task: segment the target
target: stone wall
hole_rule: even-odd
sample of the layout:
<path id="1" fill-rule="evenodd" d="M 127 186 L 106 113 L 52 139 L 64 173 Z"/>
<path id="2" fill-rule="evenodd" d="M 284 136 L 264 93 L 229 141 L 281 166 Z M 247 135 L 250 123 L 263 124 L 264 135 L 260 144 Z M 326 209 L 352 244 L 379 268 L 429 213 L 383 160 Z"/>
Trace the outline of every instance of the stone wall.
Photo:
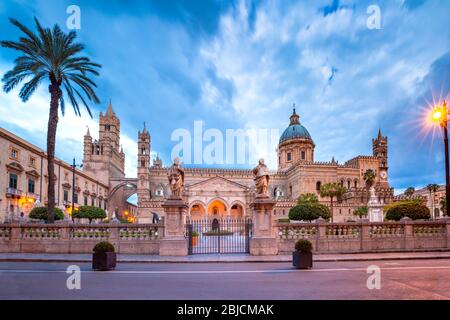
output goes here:
<path id="1" fill-rule="evenodd" d="M 286 254 L 292 252 L 296 241 L 300 239 L 307 239 L 311 241 L 313 245 L 313 251 L 319 253 L 341 253 L 364 252 L 402 251 L 425 250 L 450 250 L 450 220 L 443 219 L 435 221 L 415 221 L 407 220 L 396 222 L 372 223 L 368 222 L 344 223 L 298 223 L 284 224 L 280 223 L 276 224 L 275 229 L 278 241 L 279 254 Z"/>
<path id="2" fill-rule="evenodd" d="M 160 224 L 129 224 L 91 224 L 56 224 L 52 225 L 44 224 L 0 224 L 0 252 L 47 253 L 91 253 L 95 244 L 101 241 L 108 241 L 113 244 L 117 253 L 134 254 L 158 254 L 159 250 L 159 239 L 164 235 L 164 227 Z"/>

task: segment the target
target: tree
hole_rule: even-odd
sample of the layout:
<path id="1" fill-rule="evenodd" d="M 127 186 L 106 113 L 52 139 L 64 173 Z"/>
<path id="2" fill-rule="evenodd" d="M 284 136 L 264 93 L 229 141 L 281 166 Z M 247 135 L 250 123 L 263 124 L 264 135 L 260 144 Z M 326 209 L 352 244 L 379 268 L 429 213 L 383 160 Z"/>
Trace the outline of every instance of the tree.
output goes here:
<path id="1" fill-rule="evenodd" d="M 440 201 L 440 206 L 442 213 L 443 211 L 444 216 L 447 216 L 446 202 L 446 198 L 444 197 L 445 198 L 441 198 Z"/>
<path id="2" fill-rule="evenodd" d="M 299 221 L 310 221 L 318 219 L 320 217 L 325 220 L 329 220 L 331 215 L 330 211 L 328 207 L 322 204 L 316 203 L 304 203 L 294 206 L 289 212 L 289 219 Z"/>
<path id="3" fill-rule="evenodd" d="M 376 175 L 375 171 L 371 169 L 368 169 L 364 172 L 363 177 L 364 181 L 365 180 L 367 188 L 368 187 L 372 186 L 373 182 L 375 181 Z"/>
<path id="4" fill-rule="evenodd" d="M 435 203 L 434 198 L 435 200 L 435 194 L 438 190 L 439 189 L 439 185 L 437 184 L 428 184 L 426 188 L 430 193 L 430 197 L 432 205 L 432 217 L 436 216 L 435 215 L 434 213 L 435 209 Z"/>
<path id="5" fill-rule="evenodd" d="M 405 191 L 404 193 L 407 198 L 410 199 L 411 199 L 411 198 L 415 192 L 415 188 L 413 187 L 408 187 Z"/>
<path id="6" fill-rule="evenodd" d="M 333 221 L 333 198 L 341 198 L 344 193 L 348 190 L 339 183 L 335 182 L 336 183 L 329 183 L 322 185 L 320 189 L 320 193 L 321 197 L 330 197 L 330 205 L 331 217 L 331 221 Z"/>
<path id="7" fill-rule="evenodd" d="M 313 193 L 307 193 L 305 194 L 301 194 L 298 199 L 297 203 L 299 204 L 306 203 L 318 203 L 319 201 L 317 195 Z"/>
<path id="8" fill-rule="evenodd" d="M 430 219 L 430 212 L 427 206 L 420 202 L 412 200 L 406 200 L 404 201 L 400 201 L 390 205 L 386 212 L 386 219 L 391 220 L 398 221 L 404 217 L 408 217 L 413 220 L 424 219 Z"/>
<path id="9" fill-rule="evenodd" d="M 368 208 L 367 206 L 364 206 L 356 208 L 353 212 L 354 215 L 359 217 L 360 218 L 365 217 L 363 216 L 367 216 L 368 212 Z"/>
<path id="10" fill-rule="evenodd" d="M 91 112 L 85 98 L 96 103 L 100 102 L 93 88 L 97 85 L 90 79 L 92 75 L 99 76 L 97 69 L 101 67 L 99 64 L 91 62 L 89 58 L 77 55 L 85 49 L 83 44 L 75 43 L 76 32 L 72 31 L 66 34 L 56 24 L 52 29 L 43 27 L 35 17 L 37 33 L 32 31 L 15 19 L 10 19 L 11 23 L 22 31 L 23 35 L 17 42 L 11 41 L 0 41 L 0 46 L 18 51 L 21 55 L 15 59 L 15 66 L 3 76 L 3 89 L 7 94 L 25 79 L 31 79 L 23 85 L 19 93 L 21 99 L 24 103 L 29 99 L 41 83 L 45 81 L 49 83 L 50 105 L 47 135 L 48 187 L 48 223 L 54 223 L 55 191 L 54 158 L 55 154 L 55 143 L 58 120 L 58 112 L 60 107 L 63 117 L 65 112 L 65 102 L 62 88 L 70 101 L 76 115 L 81 116 L 79 104 L 80 99 L 91 117 Z"/>
<path id="11" fill-rule="evenodd" d="M 48 219 L 48 211 L 47 207 L 36 207 L 31 210 L 29 214 L 29 218 L 34 219 L 44 220 L 47 221 Z M 54 208 L 54 214 L 55 220 L 63 220 L 64 218 L 64 214 L 62 210 L 58 208 Z"/>
<path id="12" fill-rule="evenodd" d="M 75 210 L 72 216 L 74 218 L 83 219 L 89 219 L 89 223 L 91 223 L 93 219 L 102 219 L 106 218 L 106 211 L 101 208 L 100 208 L 93 206 L 81 206 L 76 210 Z"/>

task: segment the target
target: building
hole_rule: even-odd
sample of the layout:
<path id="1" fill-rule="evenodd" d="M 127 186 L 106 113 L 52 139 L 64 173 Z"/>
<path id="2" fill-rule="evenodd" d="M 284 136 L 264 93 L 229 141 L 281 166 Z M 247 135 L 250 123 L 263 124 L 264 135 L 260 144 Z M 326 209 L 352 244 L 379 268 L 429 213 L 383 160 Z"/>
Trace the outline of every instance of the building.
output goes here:
<path id="1" fill-rule="evenodd" d="M 23 211 L 26 217 L 33 207 L 37 205 L 46 205 L 48 201 L 47 194 L 48 177 L 47 172 L 47 155 L 45 151 L 4 129 L 0 127 L 0 150 L 4 151 L 0 153 L 0 222 L 17 219 Z M 75 173 L 75 186 L 73 186 L 73 169 L 71 165 L 57 158 L 55 158 L 55 167 L 56 184 L 55 191 L 56 196 L 55 205 L 63 210 L 68 214 L 71 212 L 72 202 L 75 202 L 75 207 L 82 205 L 89 205 L 101 207 L 106 209 L 108 205 L 108 197 L 109 189 L 108 185 L 91 174 L 76 168 Z M 72 195 L 72 187 L 76 188 L 73 199 Z"/>
<path id="2" fill-rule="evenodd" d="M 334 206 L 333 219 L 336 223 L 355 219 L 353 215 L 354 208 L 367 204 L 368 194 L 363 176 L 366 170 L 371 169 L 376 173 L 375 189 L 380 201 L 387 204 L 393 199 L 393 188 L 390 188 L 388 180 L 388 139 L 379 132 L 377 137 L 372 140 L 373 154 L 369 156 L 358 156 L 342 164 L 337 163 L 334 159 L 330 162 L 318 162 L 314 160 L 315 144 L 307 129 L 301 124 L 294 108 L 289 125 L 281 136 L 277 150 L 278 158 L 278 170 L 271 172 L 270 193 L 277 201 L 273 211 L 277 218 L 286 218 L 290 209 L 296 202 L 300 194 L 309 193 L 316 193 L 323 204 L 329 204 L 329 199 L 320 197 L 319 192 L 321 185 L 332 182 L 338 182 L 347 189 L 346 194 Z M 254 185 L 252 170 L 204 168 L 198 168 L 185 168 L 185 184 L 184 197 L 189 207 L 188 216 L 192 219 L 208 217 L 229 217 L 238 218 L 251 216 L 250 206 L 254 197 Z M 163 217 L 162 204 L 170 193 L 167 176 L 167 169 L 159 158 L 150 163 L 151 136 L 146 127 L 138 135 L 138 176 L 135 182 L 138 199 L 137 217 L 139 222 L 147 223 L 151 221 L 153 212 Z"/>
<path id="3" fill-rule="evenodd" d="M 397 195 L 394 199 L 394 201 L 399 201 L 407 199 L 418 199 L 422 200 L 425 205 L 429 208 L 432 219 L 435 219 L 444 217 L 444 212 L 442 211 L 441 200 L 445 200 L 446 194 L 445 185 L 440 185 L 437 191 L 433 193 L 428 190 L 426 186 L 422 188 L 414 191 L 414 194 L 410 197 L 408 197 L 403 194 Z M 434 215 L 432 214 L 434 211 Z"/>

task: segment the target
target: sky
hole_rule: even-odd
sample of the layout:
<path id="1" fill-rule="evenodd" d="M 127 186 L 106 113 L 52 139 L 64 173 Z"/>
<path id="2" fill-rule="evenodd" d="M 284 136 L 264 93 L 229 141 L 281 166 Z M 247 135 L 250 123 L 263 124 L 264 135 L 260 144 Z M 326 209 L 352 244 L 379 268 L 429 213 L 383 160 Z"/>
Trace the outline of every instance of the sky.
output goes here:
<path id="1" fill-rule="evenodd" d="M 276 145 L 278 137 L 288 125 L 293 103 L 303 125 L 307 128 L 315 143 L 315 161 L 329 161 L 334 157 L 340 164 L 358 155 L 372 155 L 371 141 L 380 130 L 389 138 L 389 182 L 398 192 L 410 186 L 418 188 L 430 183 L 444 183 L 444 157 L 441 131 L 424 124 L 430 104 L 450 98 L 450 27 L 448 20 L 450 0 L 377 0 L 245 1 L 196 0 L 172 1 L 101 1 L 5 0 L 0 3 L 0 40 L 17 40 L 22 34 L 8 21 L 8 17 L 16 18 L 29 27 L 34 28 L 33 17 L 37 17 L 45 27 L 58 24 L 67 32 L 68 6 L 76 5 L 80 8 L 81 28 L 77 30 L 78 40 L 86 45 L 84 54 L 102 65 L 99 77 L 95 78 L 100 104 L 91 106 L 94 116 L 91 120 L 86 111 L 78 118 L 69 108 L 58 124 L 56 154 L 69 163 L 74 156 L 81 162 L 83 136 L 88 126 L 92 135 L 96 137 L 99 111 L 105 111 L 110 100 L 121 121 L 121 140 L 126 156 L 126 174 L 131 177 L 136 176 L 137 133 L 145 123 L 151 135 L 152 158 L 158 155 L 166 165 L 170 163 L 173 151 L 178 143 L 172 136 L 181 129 L 194 135 L 195 121 L 202 121 L 203 131 L 210 129 L 202 150 L 220 134 L 225 135 L 226 130 L 267 130 L 272 133 L 267 144 L 251 143 L 246 151 L 246 162 L 227 164 L 202 162 L 200 166 L 253 167 L 259 157 L 264 157 L 270 168 L 276 169 Z M 9 93 L 0 92 L 0 126 L 45 149 L 49 102 L 48 86 L 44 83 L 25 104 L 17 96 L 19 88 Z M 0 47 L 0 77 L 12 68 L 16 52 Z M 380 28 L 368 28 L 367 21 L 373 17 L 372 4 L 379 8 Z"/>

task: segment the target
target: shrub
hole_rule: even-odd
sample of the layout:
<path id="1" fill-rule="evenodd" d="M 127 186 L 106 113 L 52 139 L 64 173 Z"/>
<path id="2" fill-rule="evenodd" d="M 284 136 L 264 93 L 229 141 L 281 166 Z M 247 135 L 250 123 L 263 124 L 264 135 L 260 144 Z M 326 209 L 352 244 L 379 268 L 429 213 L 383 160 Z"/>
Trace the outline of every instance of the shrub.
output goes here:
<path id="1" fill-rule="evenodd" d="M 297 203 L 300 204 L 307 204 L 318 203 L 318 198 L 316 194 L 312 193 L 307 193 L 305 194 L 301 194 L 298 199 Z"/>
<path id="2" fill-rule="evenodd" d="M 101 208 L 96 207 L 92 206 L 81 206 L 72 214 L 73 218 L 84 219 L 82 218 L 89 219 L 90 223 L 93 219 L 102 219 L 106 218 L 106 212 Z"/>
<path id="3" fill-rule="evenodd" d="M 295 250 L 300 252 L 304 252 L 307 253 L 312 251 L 312 244 L 309 240 L 303 239 L 299 240 L 298 240 L 295 245 Z"/>
<path id="4" fill-rule="evenodd" d="M 305 203 L 294 206 L 289 212 L 289 219 L 297 221 L 311 221 L 321 217 L 326 220 L 330 219 L 331 213 L 328 207 L 324 205 L 317 203 Z"/>
<path id="5" fill-rule="evenodd" d="M 100 242 L 95 245 L 93 249 L 93 252 L 96 253 L 102 253 L 111 252 L 115 252 L 115 248 L 114 247 L 111 243 L 104 241 L 105 242 Z"/>
<path id="6" fill-rule="evenodd" d="M 420 202 L 414 201 L 401 201 L 390 205 L 386 212 L 386 219 L 391 220 L 398 221 L 404 217 L 408 217 L 413 220 L 424 219 L 430 219 L 430 213 L 429 209 L 425 205 Z"/>
<path id="7" fill-rule="evenodd" d="M 362 218 L 363 216 L 367 216 L 368 212 L 368 208 L 367 206 L 364 206 L 356 208 L 353 212 L 354 215 L 359 217 Z"/>
<path id="8" fill-rule="evenodd" d="M 29 218 L 34 219 L 44 220 L 46 221 L 48 220 L 48 216 L 47 207 L 37 207 L 32 209 L 29 215 Z M 64 214 L 62 210 L 58 208 L 55 207 L 53 213 L 54 211 L 54 217 L 55 221 L 58 220 L 63 220 L 64 218 Z"/>

